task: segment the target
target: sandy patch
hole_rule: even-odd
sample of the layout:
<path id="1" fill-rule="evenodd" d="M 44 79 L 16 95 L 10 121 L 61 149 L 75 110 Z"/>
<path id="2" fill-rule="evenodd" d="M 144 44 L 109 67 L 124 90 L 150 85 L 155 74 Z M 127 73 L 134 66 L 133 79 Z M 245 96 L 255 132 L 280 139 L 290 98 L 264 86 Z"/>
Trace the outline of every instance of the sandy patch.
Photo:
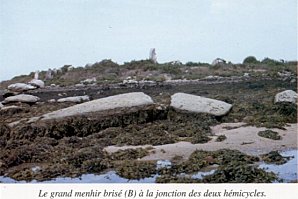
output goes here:
<path id="1" fill-rule="evenodd" d="M 213 151 L 220 149 L 233 149 L 238 150 L 247 154 L 256 155 L 267 153 L 273 150 L 280 150 L 297 149 L 297 124 L 291 124 L 286 127 L 286 130 L 276 129 L 270 129 L 277 132 L 283 138 L 280 140 L 273 140 L 261 137 L 257 135 L 259 131 L 266 130 L 266 128 L 260 128 L 253 126 L 245 126 L 244 127 L 245 123 L 223 123 L 213 127 L 211 127 L 214 134 L 213 138 L 210 142 L 202 144 L 192 144 L 188 142 L 180 142 L 173 144 L 154 146 L 155 152 L 143 158 L 143 160 L 150 160 L 171 159 L 175 156 L 182 156 L 185 160 L 189 157 L 191 153 L 198 149 L 198 150 L 202 150 Z M 117 151 L 121 149 L 136 148 L 145 148 L 151 145 L 146 145 L 142 146 L 125 146 L 121 147 L 111 146 L 105 148 L 106 152 L 112 153 Z M 220 135 L 224 135 L 228 138 L 221 142 L 216 142 L 215 139 Z M 225 129 L 228 127 L 232 127 L 232 129 Z"/>

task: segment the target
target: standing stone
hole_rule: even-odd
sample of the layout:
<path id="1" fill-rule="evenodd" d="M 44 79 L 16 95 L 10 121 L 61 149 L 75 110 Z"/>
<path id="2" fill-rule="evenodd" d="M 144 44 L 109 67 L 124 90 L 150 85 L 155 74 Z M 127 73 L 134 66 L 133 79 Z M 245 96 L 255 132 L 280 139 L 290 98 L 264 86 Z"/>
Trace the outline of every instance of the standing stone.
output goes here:
<path id="1" fill-rule="evenodd" d="M 49 68 L 48 71 L 47 70 L 45 80 L 49 80 L 53 79 L 52 72 L 51 68 L 50 70 Z"/>
<path id="2" fill-rule="evenodd" d="M 38 80 L 39 78 L 39 71 L 37 70 L 34 75 L 34 79 Z"/>
<path id="3" fill-rule="evenodd" d="M 155 50 L 155 48 L 152 48 L 151 50 L 150 48 L 149 59 L 150 60 L 154 63 L 157 63 L 157 56 Z"/>

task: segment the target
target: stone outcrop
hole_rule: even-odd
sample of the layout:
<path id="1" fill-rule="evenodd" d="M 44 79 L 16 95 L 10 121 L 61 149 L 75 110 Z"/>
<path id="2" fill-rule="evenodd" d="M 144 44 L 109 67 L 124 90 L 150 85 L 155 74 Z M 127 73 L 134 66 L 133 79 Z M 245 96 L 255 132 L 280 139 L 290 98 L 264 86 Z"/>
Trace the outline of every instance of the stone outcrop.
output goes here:
<path id="1" fill-rule="evenodd" d="M 69 102 L 80 103 L 86 101 L 90 101 L 90 97 L 87 95 L 83 96 L 79 96 L 69 97 L 58 99 L 57 102 Z"/>
<path id="2" fill-rule="evenodd" d="M 15 92 L 21 92 L 29 90 L 33 90 L 37 88 L 34 86 L 23 83 L 14 83 L 16 84 L 12 84 L 8 86 L 8 90 Z"/>
<path id="3" fill-rule="evenodd" d="M 297 93 L 295 91 L 291 90 L 287 90 L 282 92 L 281 92 L 275 95 L 275 99 L 274 102 L 276 103 L 281 102 L 285 102 L 296 103 L 297 101 Z"/>
<path id="4" fill-rule="evenodd" d="M 201 113 L 205 113 L 210 114 L 216 116 L 222 116 L 228 113 L 232 107 L 232 105 L 225 102 L 213 99 L 203 97 L 189 94 L 181 93 L 177 93 L 171 96 L 171 107 L 172 107 L 178 110 L 188 111 L 192 112 Z"/>
<path id="5" fill-rule="evenodd" d="M 134 92 L 132 93 L 121 94 L 117 95 L 103 98 L 79 104 L 66 108 L 62 109 L 49 113 L 45 114 L 40 117 L 31 118 L 28 122 L 32 122 L 36 121 L 40 119 L 42 120 L 59 119 L 66 117 L 81 115 L 103 111 L 115 110 L 116 109 L 136 107 L 140 107 L 154 104 L 154 103 L 150 96 L 147 95 L 141 92 Z"/>
<path id="6" fill-rule="evenodd" d="M 7 103 L 15 102 L 30 103 L 35 103 L 40 100 L 40 98 L 32 95 L 25 94 L 22 94 L 18 95 L 12 96 L 5 98 L 6 99 L 2 102 L 6 104 Z"/>
<path id="7" fill-rule="evenodd" d="M 45 83 L 41 80 L 37 79 L 33 79 L 29 82 L 27 83 L 35 87 L 40 88 L 44 88 L 45 87 Z"/>

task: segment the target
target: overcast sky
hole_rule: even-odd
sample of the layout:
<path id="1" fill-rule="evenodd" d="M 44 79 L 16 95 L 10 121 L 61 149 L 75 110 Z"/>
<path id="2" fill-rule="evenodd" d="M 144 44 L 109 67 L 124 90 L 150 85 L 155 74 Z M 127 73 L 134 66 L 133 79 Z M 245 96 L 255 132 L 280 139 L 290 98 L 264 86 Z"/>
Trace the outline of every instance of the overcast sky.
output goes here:
<path id="1" fill-rule="evenodd" d="M 253 55 L 260 59 L 267 57 L 278 59 L 297 60 L 297 0 L 144 0 L 0 0 L 0 81 L 11 78 L 16 75 L 27 74 L 32 71 L 60 67 L 66 64 L 70 64 L 74 66 L 84 66 L 88 63 L 92 63 L 106 59 L 111 59 L 116 62 L 121 63 L 127 61 L 144 59 L 148 58 L 150 48 L 155 47 L 159 63 L 175 60 L 179 60 L 183 62 L 191 61 L 210 62 L 215 58 L 220 57 L 235 63 L 240 62 L 249 55 Z"/>

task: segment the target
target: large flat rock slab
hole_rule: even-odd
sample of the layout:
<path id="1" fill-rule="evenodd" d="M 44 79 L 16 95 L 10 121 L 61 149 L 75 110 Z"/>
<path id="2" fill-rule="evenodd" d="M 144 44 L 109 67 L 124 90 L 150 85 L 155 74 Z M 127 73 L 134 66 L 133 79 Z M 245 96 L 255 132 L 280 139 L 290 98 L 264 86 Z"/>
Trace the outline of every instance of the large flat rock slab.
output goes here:
<path id="1" fill-rule="evenodd" d="M 3 102 L 4 104 L 14 102 L 30 103 L 35 103 L 40 100 L 40 98 L 36 96 L 25 94 L 19 94 L 19 95 L 7 97 Z"/>
<path id="2" fill-rule="evenodd" d="M 147 95 L 141 92 L 134 92 L 132 93 L 121 94 L 117 95 L 103 98 L 79 104 L 66 108 L 49 113 L 45 114 L 41 116 L 41 120 L 60 119 L 66 117 L 68 117 L 80 115 L 97 112 L 111 110 L 119 108 L 126 108 L 143 106 L 150 105 L 154 104 L 154 103 L 150 96 Z M 32 118 L 31 122 L 38 118 Z"/>
<path id="3" fill-rule="evenodd" d="M 232 107 L 232 105 L 225 102 L 213 99 L 203 97 L 184 93 L 177 93 L 171 96 L 171 107 L 172 107 L 178 110 L 188 111 L 198 113 L 205 113 L 217 116 L 222 116 L 228 113 Z"/>
<path id="4" fill-rule="evenodd" d="M 33 90 L 37 88 L 36 87 L 28 84 L 22 83 L 14 83 L 16 84 L 12 84 L 8 86 L 8 90 L 15 92 L 21 92 L 29 90 Z"/>

